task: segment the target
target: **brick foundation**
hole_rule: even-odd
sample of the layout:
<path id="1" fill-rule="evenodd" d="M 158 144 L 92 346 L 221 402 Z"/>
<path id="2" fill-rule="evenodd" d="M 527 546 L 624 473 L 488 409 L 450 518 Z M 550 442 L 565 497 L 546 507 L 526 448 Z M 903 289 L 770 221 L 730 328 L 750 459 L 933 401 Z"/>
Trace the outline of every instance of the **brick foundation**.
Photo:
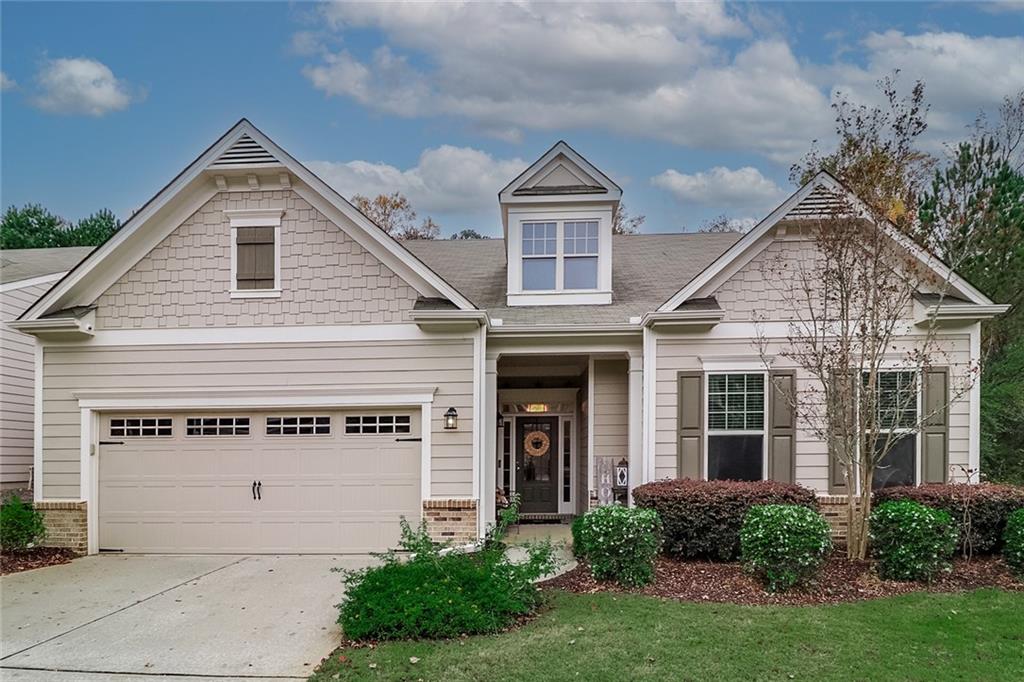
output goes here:
<path id="1" fill-rule="evenodd" d="M 845 544 L 848 534 L 847 501 L 847 495 L 820 495 L 818 500 L 822 514 L 829 524 L 833 541 L 838 544 Z"/>
<path id="2" fill-rule="evenodd" d="M 433 539 L 438 542 L 451 542 L 457 544 L 463 544 L 477 541 L 477 522 L 478 508 L 477 501 L 473 499 L 432 499 L 423 501 L 423 512 L 428 531 Z"/>
<path id="3" fill-rule="evenodd" d="M 47 546 L 69 548 L 84 555 L 87 551 L 87 523 L 86 502 L 58 502 L 38 501 L 34 503 L 35 508 L 43 513 L 47 535 L 43 544 Z"/>

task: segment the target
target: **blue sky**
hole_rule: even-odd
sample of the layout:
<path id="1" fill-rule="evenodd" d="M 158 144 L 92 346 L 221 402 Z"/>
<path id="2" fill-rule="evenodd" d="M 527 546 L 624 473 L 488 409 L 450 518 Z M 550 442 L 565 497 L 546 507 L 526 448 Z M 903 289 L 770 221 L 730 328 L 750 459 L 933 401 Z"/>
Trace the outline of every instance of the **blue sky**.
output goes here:
<path id="1" fill-rule="evenodd" d="M 689 230 L 719 213 L 744 221 L 762 216 L 791 190 L 787 170 L 815 138 L 827 139 L 831 129 L 830 103 L 838 89 L 869 103 L 877 95 L 873 82 L 899 67 L 904 87 L 923 77 L 932 107 L 927 144 L 940 153 L 942 143 L 963 138 L 976 114 L 1024 87 L 1024 4 L 912 3 L 680 4 L 440 5 L 267 3 L 3 3 L 0 7 L 2 91 L 0 95 L 0 198 L 4 206 L 36 201 L 73 220 L 105 206 L 124 216 L 143 203 L 242 115 L 346 194 L 403 191 L 420 214 L 433 216 L 447 233 L 470 226 L 491 235 L 499 232 L 496 191 L 558 139 L 564 139 L 622 185 L 630 212 L 647 214 L 646 232 Z"/>

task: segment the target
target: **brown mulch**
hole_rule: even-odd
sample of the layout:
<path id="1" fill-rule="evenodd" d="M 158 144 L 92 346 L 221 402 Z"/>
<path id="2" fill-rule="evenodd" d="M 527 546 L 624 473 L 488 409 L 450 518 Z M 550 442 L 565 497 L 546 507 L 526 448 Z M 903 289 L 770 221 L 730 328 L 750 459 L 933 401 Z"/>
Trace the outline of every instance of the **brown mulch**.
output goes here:
<path id="1" fill-rule="evenodd" d="M 850 561 L 840 555 L 829 558 L 815 580 L 809 584 L 784 593 L 769 593 L 737 563 L 715 563 L 703 561 L 687 561 L 661 557 L 656 560 L 654 581 L 646 587 L 629 591 L 612 583 L 595 581 L 584 563 L 557 577 L 542 583 L 541 587 L 565 590 L 578 593 L 623 592 L 694 602 L 754 605 L 808 605 L 841 603 L 886 597 L 913 592 L 958 592 L 987 587 L 1024 592 L 1024 582 L 1015 580 L 999 557 L 976 557 L 969 561 L 957 558 L 951 570 L 930 584 L 881 580 L 875 572 L 871 561 Z"/>
<path id="2" fill-rule="evenodd" d="M 0 575 L 4 575 L 39 568 L 67 563 L 78 556 L 74 551 L 65 548 L 39 547 L 17 552 L 10 552 L 4 551 L 0 556 Z"/>

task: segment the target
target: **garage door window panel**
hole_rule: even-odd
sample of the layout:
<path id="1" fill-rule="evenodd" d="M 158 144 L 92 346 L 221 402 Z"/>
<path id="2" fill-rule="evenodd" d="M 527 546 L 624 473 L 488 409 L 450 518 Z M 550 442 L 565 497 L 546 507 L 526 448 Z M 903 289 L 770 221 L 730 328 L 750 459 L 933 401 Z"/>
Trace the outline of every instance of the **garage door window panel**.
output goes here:
<path id="1" fill-rule="evenodd" d="M 235 436 L 249 436 L 251 432 L 250 417 L 205 417 L 186 417 L 186 437 Z"/>
<path id="2" fill-rule="evenodd" d="M 266 435 L 271 436 L 327 436 L 331 434 L 331 418 L 327 416 L 273 416 L 266 419 Z"/>
<path id="3" fill-rule="evenodd" d="M 112 438 L 162 437 L 169 437 L 173 436 L 172 418 L 168 417 L 111 417 L 109 433 Z"/>
<path id="4" fill-rule="evenodd" d="M 345 426 L 345 434 L 352 435 L 395 434 L 411 434 L 411 416 L 407 415 L 355 415 L 346 417 Z"/>

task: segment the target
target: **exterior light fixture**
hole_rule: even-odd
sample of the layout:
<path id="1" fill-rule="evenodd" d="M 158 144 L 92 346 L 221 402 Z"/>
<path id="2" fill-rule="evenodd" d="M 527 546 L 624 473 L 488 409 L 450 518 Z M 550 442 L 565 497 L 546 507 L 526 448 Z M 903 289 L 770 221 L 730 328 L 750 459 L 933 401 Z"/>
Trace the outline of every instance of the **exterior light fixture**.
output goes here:
<path id="1" fill-rule="evenodd" d="M 444 430 L 456 430 L 458 427 L 458 415 L 457 411 L 454 407 L 450 407 L 444 414 Z"/>

